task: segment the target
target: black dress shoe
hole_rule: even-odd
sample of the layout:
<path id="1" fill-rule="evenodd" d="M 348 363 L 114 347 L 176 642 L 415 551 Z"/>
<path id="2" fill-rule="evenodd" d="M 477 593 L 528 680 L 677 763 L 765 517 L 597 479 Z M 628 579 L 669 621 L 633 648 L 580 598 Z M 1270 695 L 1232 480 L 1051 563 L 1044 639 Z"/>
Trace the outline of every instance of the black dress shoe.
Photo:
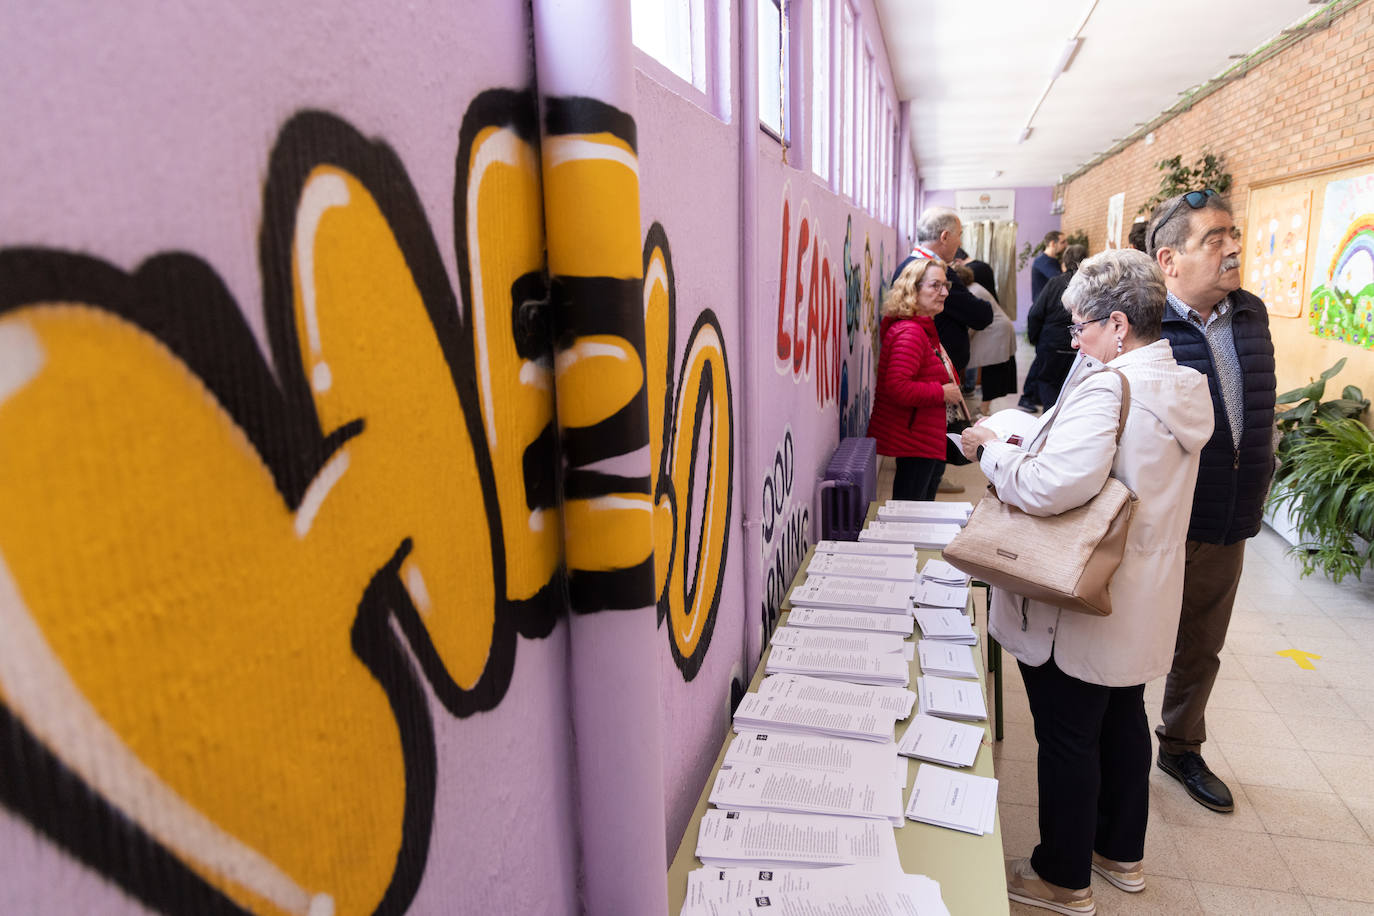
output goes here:
<path id="1" fill-rule="evenodd" d="M 1209 809 L 1228 814 L 1235 809 L 1232 795 L 1226 784 L 1209 769 L 1199 753 L 1191 752 L 1172 754 L 1160 749 L 1157 762 L 1160 769 L 1179 781 L 1193 799 Z"/>

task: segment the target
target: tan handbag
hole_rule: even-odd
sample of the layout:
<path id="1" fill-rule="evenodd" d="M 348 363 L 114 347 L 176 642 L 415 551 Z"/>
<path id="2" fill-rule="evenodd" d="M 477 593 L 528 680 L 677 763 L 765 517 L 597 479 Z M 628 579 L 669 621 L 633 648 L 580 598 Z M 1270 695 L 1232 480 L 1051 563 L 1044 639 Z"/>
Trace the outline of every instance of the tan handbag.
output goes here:
<path id="1" fill-rule="evenodd" d="M 957 568 L 994 587 L 1031 599 L 1069 610 L 1102 616 L 1112 613 L 1109 582 L 1122 561 L 1130 520 L 1139 499 L 1121 481 L 1109 477 L 1099 493 L 1083 505 L 1054 516 L 1033 516 L 1000 501 L 992 485 L 975 508 L 966 525 L 942 552 L 945 559 Z M 1130 404 L 1130 386 L 1125 376 L 1113 368 L 1122 381 L 1122 398 L 1116 440 L 1119 445 Z M 1041 449 L 1055 420 L 1053 416 L 1040 437 Z"/>

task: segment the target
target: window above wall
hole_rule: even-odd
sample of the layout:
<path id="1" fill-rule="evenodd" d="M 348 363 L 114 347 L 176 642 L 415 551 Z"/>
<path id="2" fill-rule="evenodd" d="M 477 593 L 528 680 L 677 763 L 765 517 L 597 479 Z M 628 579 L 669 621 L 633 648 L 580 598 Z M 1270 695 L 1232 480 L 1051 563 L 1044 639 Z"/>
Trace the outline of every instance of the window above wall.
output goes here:
<path id="1" fill-rule="evenodd" d="M 758 15 L 758 54 L 759 122 L 767 131 L 786 145 L 789 139 L 788 106 L 788 33 L 787 6 L 784 0 L 756 0 Z"/>
<path id="2" fill-rule="evenodd" d="M 722 16 L 721 6 L 724 0 L 631 0 L 632 40 L 641 53 L 637 64 L 641 70 L 696 103 L 722 120 L 728 120 L 730 112 L 729 92 L 721 62 L 729 48 L 728 17 Z"/>

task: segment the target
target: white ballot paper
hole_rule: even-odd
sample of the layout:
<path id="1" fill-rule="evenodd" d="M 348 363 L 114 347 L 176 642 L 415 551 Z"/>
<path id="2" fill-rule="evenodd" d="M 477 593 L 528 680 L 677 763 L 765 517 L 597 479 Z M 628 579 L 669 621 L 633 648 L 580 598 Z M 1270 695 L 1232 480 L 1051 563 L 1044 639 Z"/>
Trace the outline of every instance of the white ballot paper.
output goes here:
<path id="1" fill-rule="evenodd" d="M 935 676 L 918 677 L 919 712 L 943 717 L 967 720 L 985 720 L 987 716 L 986 702 L 979 682 L 954 679 Z"/>
<path id="2" fill-rule="evenodd" d="M 859 709 L 816 700 L 799 700 L 748 692 L 741 700 L 734 714 L 734 727 L 737 732 L 762 731 L 783 731 L 812 733 L 887 743 L 893 741 L 897 716 L 894 711 L 882 709 Z"/>
<path id="3" fill-rule="evenodd" d="M 914 603 L 919 607 L 934 607 L 962 609 L 967 606 L 969 590 L 968 586 L 955 586 L 947 585 L 923 578 L 916 586 L 913 593 Z"/>
<path id="4" fill-rule="evenodd" d="M 769 864 L 778 866 L 817 867 L 840 865 L 878 865 L 901 871 L 894 832 L 889 823 L 873 819 L 827 815 L 708 809 L 701 819 L 696 855 L 705 865 L 720 867 Z"/>
<path id="5" fill-rule="evenodd" d="M 815 554 L 851 554 L 908 558 L 915 560 L 917 556 L 916 549 L 909 544 L 874 542 L 823 540 L 816 543 Z"/>
<path id="6" fill-rule="evenodd" d="M 911 595 L 915 586 L 914 581 L 901 581 L 832 576 L 810 575 L 802 585 L 794 587 L 788 598 L 789 602 L 806 606 L 908 614 L 912 606 Z"/>
<path id="7" fill-rule="evenodd" d="M 784 673 L 805 675 L 862 684 L 907 687 L 910 676 L 909 665 L 901 652 L 886 652 L 880 654 L 774 645 L 770 650 L 765 667 L 765 674 Z"/>
<path id="8" fill-rule="evenodd" d="M 839 866 L 814 869 L 778 868 L 699 868 L 688 872 L 686 897 L 680 916 L 733 916 L 756 913 L 772 915 L 788 912 L 809 916 L 876 916 L 881 913 L 908 916 L 948 916 L 937 881 L 923 875 L 910 875 L 876 866 Z M 805 903 L 802 909 L 788 909 L 797 905 L 788 900 Z"/>
<path id="9" fill-rule="evenodd" d="M 916 701 L 916 692 L 903 687 L 865 686 L 799 675 L 774 674 L 765 677 L 760 684 L 759 694 L 809 702 L 816 701 L 834 704 L 856 710 L 882 710 L 893 713 L 899 720 L 910 715 Z"/>
<path id="10" fill-rule="evenodd" d="M 965 525 L 973 509 L 972 502 L 896 500 L 892 498 L 878 507 L 877 518 L 883 521 L 906 522 L 926 522 Z"/>
<path id="11" fill-rule="evenodd" d="M 771 638 L 772 646 L 787 646 L 810 649 L 819 649 L 870 654 L 901 653 L 906 643 L 903 636 L 897 634 L 879 633 L 857 633 L 845 631 L 825 631 L 788 626 L 780 626 L 774 632 Z"/>
<path id="12" fill-rule="evenodd" d="M 972 647 L 946 640 L 921 639 L 916 644 L 922 674 L 961 678 L 978 678 Z"/>
<path id="13" fill-rule="evenodd" d="M 694 880 L 695 872 L 688 873 L 688 892 L 680 916 L 890 916 L 950 916 L 943 902 L 938 882 L 924 875 L 907 875 L 864 866 L 841 866 L 821 869 L 697 869 L 708 874 Z M 815 877 L 804 887 L 782 890 L 783 883 L 796 886 L 806 879 L 786 877 L 787 873 Z M 721 892 L 721 884 L 728 889 L 727 895 Z"/>
<path id="14" fill-rule="evenodd" d="M 971 580 L 970 576 L 942 559 L 930 559 L 922 566 L 920 575 L 922 579 L 946 585 L 961 586 L 968 586 Z"/>
<path id="15" fill-rule="evenodd" d="M 918 575 L 917 559 L 913 556 L 898 556 L 894 557 L 857 554 L 823 553 L 816 552 L 808 564 L 807 571 L 809 575 L 834 575 L 847 577 L 898 580 L 909 584 L 914 582 Z"/>
<path id="16" fill-rule="evenodd" d="M 968 645 L 976 645 L 977 635 L 969 618 L 958 610 L 947 608 L 918 608 L 913 611 L 913 615 L 920 628 L 922 636 L 927 639 L 946 640 Z"/>
<path id="17" fill-rule="evenodd" d="M 876 541 L 911 544 L 918 548 L 931 549 L 943 549 L 962 528 L 957 524 L 929 523 L 908 523 L 872 521 L 859 534 L 859 541 Z"/>
<path id="18" fill-rule="evenodd" d="M 917 758 L 956 767 L 967 767 L 974 763 L 985 734 L 983 727 L 951 721 L 933 716 L 919 714 L 912 719 L 898 746 L 898 753 L 903 756 Z"/>
<path id="19" fill-rule="evenodd" d="M 795 627 L 863 632 L 895 633 L 904 637 L 912 635 L 914 631 L 914 619 L 907 615 L 846 610 L 799 607 L 794 605 L 788 614 L 787 625 Z"/>
<path id="20" fill-rule="evenodd" d="M 1006 440 L 1013 436 L 1020 436 L 1025 443 L 1029 443 L 1043 420 L 1045 415 L 1036 416 L 1014 408 L 1006 408 L 979 420 L 975 425 L 990 429 L 1001 439 Z"/>
<path id="21" fill-rule="evenodd" d="M 763 764 L 839 774 L 877 772 L 890 773 L 895 755 L 895 746 L 886 744 L 817 735 L 758 730 L 738 733 L 728 746 L 724 762 L 734 765 Z"/>
<path id="22" fill-rule="evenodd" d="M 722 763 L 708 800 L 717 807 L 733 809 L 755 809 L 787 812 L 810 813 L 881 819 L 897 825 L 902 819 L 901 787 L 894 782 L 892 766 L 889 758 L 879 766 L 864 770 L 856 767 L 842 773 L 829 771 L 751 763 Z"/>
<path id="23" fill-rule="evenodd" d="M 996 779 L 959 772 L 923 763 L 918 769 L 905 814 L 910 819 L 979 835 L 992 834 L 995 824 L 998 783 Z"/>

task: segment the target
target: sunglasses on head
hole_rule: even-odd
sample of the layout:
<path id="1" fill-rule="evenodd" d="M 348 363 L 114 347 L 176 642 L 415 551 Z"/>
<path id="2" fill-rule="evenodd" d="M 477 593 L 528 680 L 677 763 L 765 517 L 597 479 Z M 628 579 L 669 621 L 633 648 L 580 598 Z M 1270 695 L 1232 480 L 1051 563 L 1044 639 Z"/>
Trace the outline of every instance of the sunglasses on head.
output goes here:
<path id="1" fill-rule="evenodd" d="M 1159 231 L 1179 210 L 1185 203 L 1193 210 L 1201 209 L 1205 206 L 1208 199 L 1214 197 L 1219 197 L 1218 193 L 1209 187 L 1205 189 L 1186 192 L 1155 226 L 1151 232 L 1148 246 L 1151 251 L 1155 246 L 1155 240 Z"/>

